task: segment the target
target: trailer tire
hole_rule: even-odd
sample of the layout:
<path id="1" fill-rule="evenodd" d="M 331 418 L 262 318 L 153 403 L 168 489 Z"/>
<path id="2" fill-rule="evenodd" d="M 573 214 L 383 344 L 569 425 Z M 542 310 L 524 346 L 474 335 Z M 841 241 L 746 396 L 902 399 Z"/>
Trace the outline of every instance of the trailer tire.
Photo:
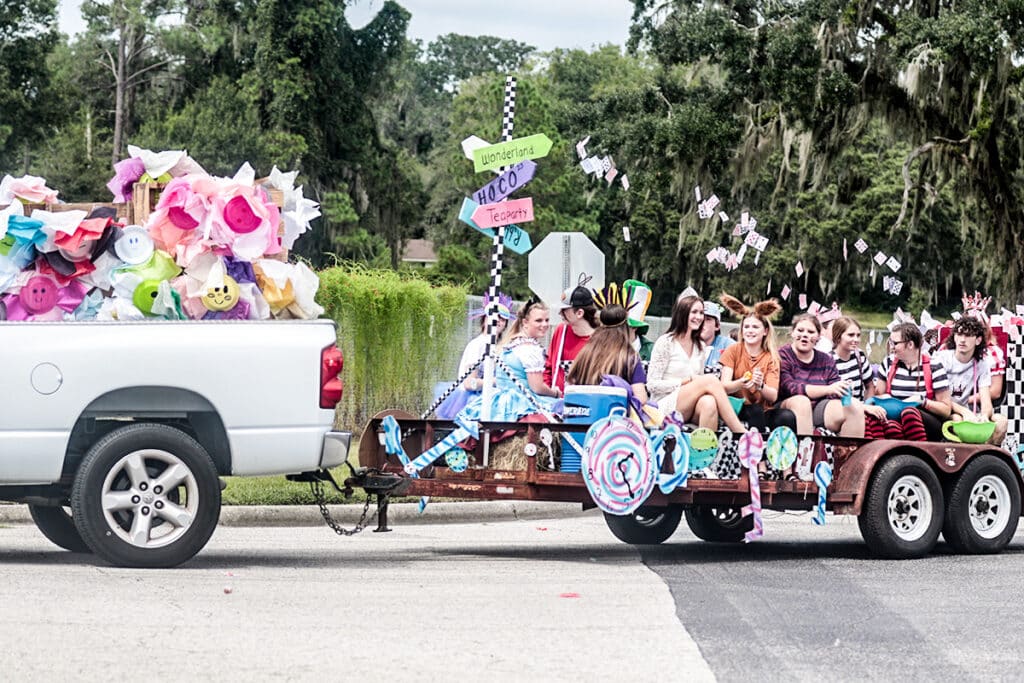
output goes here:
<path id="1" fill-rule="evenodd" d="M 712 542 L 737 543 L 743 541 L 745 534 L 753 529 L 753 515 L 743 516 L 739 508 L 729 507 L 695 506 L 686 510 L 686 521 L 691 531 L 699 538 L 705 541 Z"/>
<path id="2" fill-rule="evenodd" d="M 215 465 L 205 449 L 192 437 L 167 424 L 136 423 L 115 430 L 100 438 L 87 452 L 73 482 L 71 502 L 74 521 L 82 537 L 98 556 L 115 566 L 145 568 L 167 568 L 182 564 L 203 548 L 216 528 L 221 508 L 221 490 Z"/>
<path id="3" fill-rule="evenodd" d="M 82 538 L 76 527 L 70 512 L 66 508 L 59 506 L 44 506 L 29 504 L 29 511 L 32 519 L 39 530 L 45 537 L 56 545 L 71 552 L 80 553 L 92 553 L 92 551 Z"/>
<path id="4" fill-rule="evenodd" d="M 943 529 L 943 534 L 948 544 L 957 552 L 968 554 L 990 554 L 1002 551 L 1014 536 L 1017 528 L 1021 510 L 1021 501 L 1017 475 L 1006 462 L 993 455 L 979 455 L 971 460 L 958 475 L 950 488 Z"/>
<path id="5" fill-rule="evenodd" d="M 937 476 L 930 466 L 921 458 L 907 454 L 898 454 L 882 462 L 872 476 L 858 522 L 863 538 L 871 550 L 879 556 L 892 559 L 910 559 L 923 557 L 932 551 L 942 528 L 943 508 L 943 491 Z"/>
<path id="6" fill-rule="evenodd" d="M 682 509 L 678 506 L 666 507 L 642 507 L 629 515 L 621 516 L 604 512 L 606 524 L 613 534 L 621 541 L 634 545 L 658 545 L 671 537 L 678 527 L 682 516 Z"/>

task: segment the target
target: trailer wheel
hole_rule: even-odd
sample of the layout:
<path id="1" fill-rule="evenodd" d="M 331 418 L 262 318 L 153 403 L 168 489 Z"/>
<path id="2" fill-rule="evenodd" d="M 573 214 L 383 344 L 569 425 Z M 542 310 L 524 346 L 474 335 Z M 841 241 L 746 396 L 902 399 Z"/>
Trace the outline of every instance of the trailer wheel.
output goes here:
<path id="1" fill-rule="evenodd" d="M 973 554 L 998 553 L 1006 547 L 1016 532 L 1021 510 L 1021 498 L 1016 475 L 1007 463 L 993 455 L 980 455 L 970 461 L 958 476 L 950 489 L 943 530 L 943 534 L 948 544 L 957 552 Z"/>
<path id="2" fill-rule="evenodd" d="M 642 507 L 630 515 L 620 516 L 604 512 L 606 524 L 614 535 L 623 542 L 635 545 L 654 545 L 659 544 L 671 537 L 678 527 L 682 516 L 682 510 L 678 505 L 667 507 Z"/>
<path id="3" fill-rule="evenodd" d="M 753 529 L 753 515 L 743 516 L 739 508 L 728 507 L 695 506 L 686 510 L 686 521 L 691 531 L 700 539 L 711 542 L 737 543 L 743 541 L 745 533 Z"/>
<path id="4" fill-rule="evenodd" d="M 221 492 L 215 466 L 205 449 L 190 436 L 168 425 L 137 423 L 110 432 L 94 444 L 86 454 L 73 483 L 71 500 L 74 522 L 82 537 L 99 557 L 117 566 L 147 568 L 176 566 L 188 560 L 203 548 L 216 528 L 221 506 Z"/>
<path id="5" fill-rule="evenodd" d="M 92 551 L 82 538 L 77 529 L 70 513 L 66 508 L 58 506 L 42 506 L 29 504 L 29 511 L 33 521 L 39 530 L 45 537 L 56 545 L 68 551 L 79 553 L 91 553 Z"/>
<path id="6" fill-rule="evenodd" d="M 900 454 L 885 460 L 872 476 L 858 522 L 863 538 L 871 550 L 880 556 L 895 559 L 919 558 L 929 553 L 934 547 L 942 527 L 943 497 L 941 485 L 934 471 L 920 458 L 907 454 Z"/>

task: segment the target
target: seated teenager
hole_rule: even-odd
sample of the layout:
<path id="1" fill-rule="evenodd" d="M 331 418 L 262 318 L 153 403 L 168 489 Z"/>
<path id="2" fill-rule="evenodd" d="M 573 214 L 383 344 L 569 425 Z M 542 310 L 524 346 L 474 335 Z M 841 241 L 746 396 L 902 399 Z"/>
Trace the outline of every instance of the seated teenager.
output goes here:
<path id="1" fill-rule="evenodd" d="M 572 362 L 584 347 L 599 324 L 597 320 L 597 309 L 591 291 L 582 284 L 589 281 L 589 277 L 581 276 L 579 285 L 564 291 L 557 309 L 558 314 L 562 321 L 553 331 L 545 362 L 542 381 L 550 387 L 564 391 L 566 374 Z"/>
<path id="2" fill-rule="evenodd" d="M 800 314 L 794 318 L 791 332 L 792 342 L 783 346 L 779 351 L 780 363 L 780 389 L 781 407 L 795 412 L 799 435 L 812 434 L 815 427 L 822 427 L 845 436 L 864 437 L 864 416 L 863 403 L 852 398 L 843 406 L 842 397 L 850 391 L 850 382 L 840 379 L 833 356 L 815 349 L 822 330 L 821 323 L 814 315 Z"/>
<path id="3" fill-rule="evenodd" d="M 678 298 L 673 308 L 668 332 L 657 339 L 652 350 L 647 386 L 651 398 L 665 415 L 677 410 L 687 422 L 695 421 L 702 426 L 716 431 L 720 417 L 732 432 L 742 432 L 746 429 L 733 410 L 720 380 L 716 376 L 703 374 L 708 351 L 700 337 L 704 320 L 703 301 L 694 295 Z"/>
<path id="4" fill-rule="evenodd" d="M 979 421 L 983 420 L 995 422 L 996 428 L 988 443 L 997 444 L 1002 443 L 1007 427 L 1007 417 L 994 412 L 990 392 L 992 378 L 986 352 L 986 329 L 980 320 L 963 316 L 953 324 L 951 333 L 944 348 L 933 354 L 932 358 L 946 369 L 949 379 L 952 403 L 952 417 L 954 421 L 966 420 Z"/>
<path id="5" fill-rule="evenodd" d="M 626 380 L 630 385 L 635 396 L 643 403 L 647 401 L 646 377 L 641 360 L 631 343 L 630 329 L 627 325 L 627 310 L 619 304 L 609 304 L 600 310 L 598 317 L 601 325 L 592 335 L 590 340 L 575 359 L 566 380 L 567 385 L 600 385 L 604 375 L 614 375 Z"/>
<path id="6" fill-rule="evenodd" d="M 922 336 L 917 324 L 909 323 L 900 323 L 893 328 L 888 343 L 891 354 L 884 361 L 875 381 L 876 397 L 891 396 L 898 399 L 918 402 L 918 407 L 911 407 L 902 411 L 899 421 L 905 440 L 941 440 L 941 424 L 950 417 L 952 410 L 949 382 L 946 371 L 942 364 L 934 361 L 921 350 Z M 892 438 L 896 437 L 887 428 L 887 434 Z"/>
<path id="7" fill-rule="evenodd" d="M 866 354 L 860 349 L 861 329 L 860 324 L 849 316 L 840 316 L 831 323 L 832 353 L 840 378 L 850 383 L 852 398 L 862 402 L 874 396 L 873 370 Z M 869 438 L 885 438 L 886 411 L 881 407 L 876 405 L 865 405 L 865 436 Z"/>
<path id="8" fill-rule="evenodd" d="M 780 374 L 780 364 L 774 345 L 774 332 L 770 319 L 782 309 L 776 300 L 762 301 L 749 308 L 733 296 L 722 294 L 721 301 L 740 321 L 740 343 L 728 347 L 720 357 L 722 383 L 728 394 L 740 396 L 745 403 L 738 416 L 752 427 L 762 431 L 769 427 L 786 426 L 796 431 L 796 417 L 791 411 L 784 409 L 772 409 L 778 397 Z"/>

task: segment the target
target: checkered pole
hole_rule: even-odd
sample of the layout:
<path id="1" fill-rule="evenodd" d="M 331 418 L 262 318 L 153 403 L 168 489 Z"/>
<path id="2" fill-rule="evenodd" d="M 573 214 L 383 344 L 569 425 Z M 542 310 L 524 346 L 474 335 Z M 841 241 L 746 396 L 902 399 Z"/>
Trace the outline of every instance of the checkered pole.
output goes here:
<path id="1" fill-rule="evenodd" d="M 489 303 L 487 326 L 488 341 L 485 347 L 485 364 L 483 392 L 483 420 L 489 420 L 494 389 L 493 384 L 494 371 L 493 350 L 497 343 L 498 310 L 504 246 L 505 226 L 497 226 L 493 240 L 490 265 L 490 283 L 488 291 Z M 508 75 L 505 82 L 501 142 L 507 142 L 512 140 L 514 121 L 517 80 L 514 76 Z M 502 167 L 499 172 L 504 172 L 507 167 Z"/>

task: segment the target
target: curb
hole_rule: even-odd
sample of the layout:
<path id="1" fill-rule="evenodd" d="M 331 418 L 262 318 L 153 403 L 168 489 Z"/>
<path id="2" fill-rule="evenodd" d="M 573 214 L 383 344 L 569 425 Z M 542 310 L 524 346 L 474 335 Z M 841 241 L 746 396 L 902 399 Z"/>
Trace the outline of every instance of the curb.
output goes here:
<path id="1" fill-rule="evenodd" d="M 430 503 L 421 515 L 417 503 L 396 503 L 389 506 L 389 525 L 492 522 L 573 517 L 585 514 L 578 503 L 523 501 L 495 501 L 489 502 Z M 320 526 L 325 524 L 318 507 L 314 505 L 280 505 L 276 506 L 222 506 L 219 524 L 223 526 L 242 527 L 259 527 Z M 32 524 L 28 506 L 19 504 L 0 504 L 0 524 Z M 341 525 L 354 526 L 362 513 L 363 504 L 327 506 L 331 515 Z M 371 505 L 368 518 L 373 519 L 375 508 Z"/>

